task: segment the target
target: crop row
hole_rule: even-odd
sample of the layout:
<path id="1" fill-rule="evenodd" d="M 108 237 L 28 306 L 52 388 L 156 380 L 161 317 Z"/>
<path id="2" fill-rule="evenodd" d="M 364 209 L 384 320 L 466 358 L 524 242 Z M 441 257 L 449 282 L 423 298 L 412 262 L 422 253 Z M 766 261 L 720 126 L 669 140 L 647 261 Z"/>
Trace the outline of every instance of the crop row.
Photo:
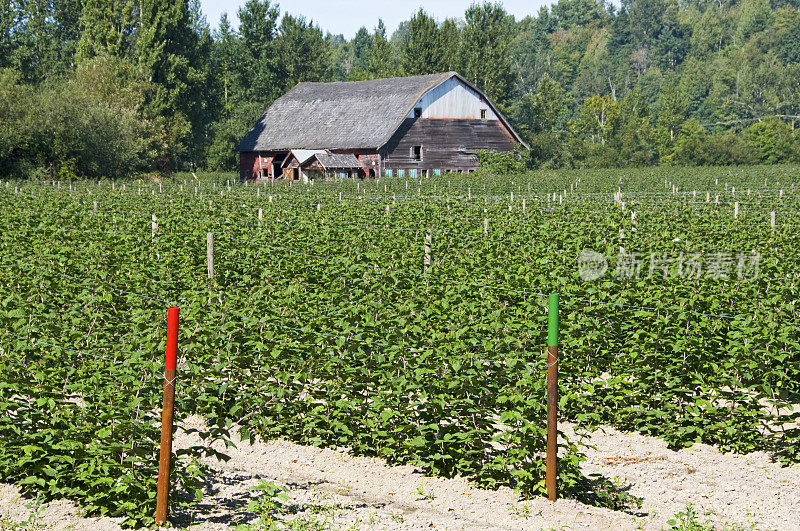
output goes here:
<path id="1" fill-rule="evenodd" d="M 702 441 L 733 451 L 769 450 L 788 463 L 799 460 L 797 414 L 789 409 L 800 392 L 798 344 L 797 216 L 790 167 L 696 177 L 680 173 L 558 173 L 499 178 L 398 180 L 228 187 L 228 175 L 161 183 L 14 183 L 0 187 L 0 281 L 1 417 L 0 477 L 51 496 L 77 499 L 91 512 L 127 516 L 129 525 L 152 522 L 166 305 L 181 305 L 178 417 L 199 413 L 209 419 L 206 439 L 227 438 L 234 423 L 255 437 L 288 437 L 301 443 L 351 447 L 355 452 L 418 465 L 433 474 L 470 476 L 485 486 L 510 485 L 530 496 L 543 493 L 545 293 L 560 291 L 562 304 L 561 412 L 586 428 L 608 424 L 661 437 L 678 448 Z M 693 201 L 665 191 L 664 179 L 684 189 L 752 188 L 752 199 L 785 189 L 778 206 L 744 205 L 742 219 L 734 222 L 728 205 Z M 211 451 L 204 445 L 179 455 L 176 480 L 186 494 L 199 495 L 203 468 L 197 459 Z M 570 441 L 560 465 L 562 492 L 576 496 L 593 486 L 580 474 L 580 447 Z M 729 275 L 686 274 L 678 260 L 725 255 Z M 607 258 L 610 269 L 597 280 L 583 280 L 577 256 L 587 248 Z M 215 234 L 215 278 L 206 278 L 206 236 Z M 620 256 L 642 255 L 641 272 L 620 268 Z M 432 266 L 423 271 L 424 239 L 432 234 Z M 758 267 L 738 275 L 738 261 L 758 256 Z M 782 223 L 773 230 L 763 212 L 780 211 Z M 648 272 L 655 255 L 664 267 Z M 621 190 L 625 207 L 612 195 Z"/>

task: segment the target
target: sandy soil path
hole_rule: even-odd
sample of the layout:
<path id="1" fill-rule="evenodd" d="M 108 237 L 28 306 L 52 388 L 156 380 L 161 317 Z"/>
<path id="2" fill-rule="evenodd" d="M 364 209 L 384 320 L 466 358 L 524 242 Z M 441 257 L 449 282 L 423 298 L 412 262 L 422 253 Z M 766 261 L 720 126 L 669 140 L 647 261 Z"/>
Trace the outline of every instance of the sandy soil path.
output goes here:
<path id="1" fill-rule="evenodd" d="M 426 477 L 409 466 L 390 466 L 378 459 L 352 456 L 343 451 L 300 446 L 282 439 L 253 445 L 243 443 L 228 452 L 232 459 L 226 463 L 210 462 L 215 474 L 209 478 L 207 497 L 191 511 L 174 515 L 176 525 L 202 531 L 221 530 L 254 520 L 254 515 L 245 508 L 255 494 L 248 489 L 264 479 L 290 488 L 288 504 L 297 517 L 326 521 L 331 529 L 663 529 L 667 521 L 691 503 L 698 511 L 697 521 L 721 526 L 761 529 L 800 530 L 800 466 L 782 468 L 762 452 L 745 455 L 723 454 L 704 444 L 676 452 L 668 450 L 663 440 L 609 429 L 593 433 L 589 441 L 596 449 L 588 451 L 585 472 L 617 479 L 631 494 L 644 498 L 643 507 L 634 515 L 588 506 L 572 500 L 560 500 L 554 504 L 542 499 L 522 501 L 512 490 L 487 491 L 475 487 L 463 478 L 447 479 Z M 118 528 L 114 519 L 85 519 L 72 503 L 61 501 L 44 505 L 36 522 L 46 529 L 80 529 L 104 531 Z M 0 518 L 17 521 L 27 520 L 32 512 L 15 487 L 0 484 Z M 176 448 L 198 442 L 182 435 L 176 439 Z"/>

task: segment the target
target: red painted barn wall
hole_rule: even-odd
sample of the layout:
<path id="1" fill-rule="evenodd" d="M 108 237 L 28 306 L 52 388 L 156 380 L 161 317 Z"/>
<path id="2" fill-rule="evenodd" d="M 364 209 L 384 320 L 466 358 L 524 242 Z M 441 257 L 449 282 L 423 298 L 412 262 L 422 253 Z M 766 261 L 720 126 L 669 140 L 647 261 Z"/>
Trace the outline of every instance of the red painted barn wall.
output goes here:
<path id="1" fill-rule="evenodd" d="M 256 157 L 256 153 L 252 152 L 240 152 L 239 154 L 240 158 L 239 163 L 240 176 L 240 180 L 244 181 L 252 178 L 252 172 L 254 165 Z"/>
<path id="2" fill-rule="evenodd" d="M 358 160 L 362 167 L 366 176 L 370 177 L 370 170 L 374 171 L 373 172 L 372 176 L 379 177 L 381 176 L 380 167 L 380 155 L 375 153 L 368 154 L 361 154 L 357 156 Z"/>
<path id="3" fill-rule="evenodd" d="M 240 152 L 240 180 L 257 180 L 260 174 L 265 178 L 270 178 L 272 174 L 272 163 L 275 157 L 266 155 L 262 153 L 252 152 Z"/>

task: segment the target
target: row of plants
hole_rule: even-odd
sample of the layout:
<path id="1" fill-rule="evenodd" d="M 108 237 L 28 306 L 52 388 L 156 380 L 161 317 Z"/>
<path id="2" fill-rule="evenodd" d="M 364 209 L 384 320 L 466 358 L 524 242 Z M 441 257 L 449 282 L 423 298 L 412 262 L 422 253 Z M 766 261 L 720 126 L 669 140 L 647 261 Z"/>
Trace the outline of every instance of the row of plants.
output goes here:
<path id="1" fill-rule="evenodd" d="M 701 176 L 675 171 L 535 173 L 501 179 L 485 176 L 355 182 L 235 185 L 232 175 L 178 176 L 171 182 L 0 183 L 1 371 L 0 478 L 53 498 L 74 498 L 92 513 L 125 516 L 127 526 L 153 523 L 166 306 L 181 306 L 178 419 L 197 413 L 207 418 L 206 444 L 180 452 L 174 478 L 188 504 L 201 495 L 202 457 L 213 453 L 208 442 L 228 438 L 234 425 L 249 437 L 286 437 L 305 444 L 350 447 L 354 452 L 417 465 L 432 474 L 469 476 L 485 486 L 509 485 L 530 496 L 544 493 L 546 293 L 559 291 L 562 303 L 561 413 L 584 428 L 607 424 L 661 437 L 677 448 L 701 441 L 732 451 L 769 450 L 789 464 L 798 460 L 797 414 L 786 407 L 798 402 L 797 313 L 796 200 L 791 179 L 795 167 L 712 169 Z M 668 274 L 619 276 L 614 268 L 622 249 L 650 256 L 760 252 L 759 273 L 744 279 Z M 559 465 L 563 494 L 587 497 L 589 489 L 604 490 L 580 474 L 580 440 L 569 442 Z M 586 248 L 607 256 L 612 267 L 594 282 L 581 279 L 576 256 Z M 206 235 L 213 232 L 216 276 L 207 278 Z M 432 265 L 423 269 L 426 234 L 432 234 Z M 739 219 L 733 220 L 730 202 L 740 201 Z M 770 227 L 771 211 L 778 212 L 778 227 Z M 705 203 L 705 191 L 721 201 Z"/>

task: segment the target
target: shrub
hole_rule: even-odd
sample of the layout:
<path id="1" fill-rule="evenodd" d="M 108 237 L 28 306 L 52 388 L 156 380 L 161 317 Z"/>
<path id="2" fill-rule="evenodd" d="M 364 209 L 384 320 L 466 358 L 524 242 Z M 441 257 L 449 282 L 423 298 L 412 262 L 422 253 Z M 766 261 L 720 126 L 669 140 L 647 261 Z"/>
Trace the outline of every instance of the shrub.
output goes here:
<path id="1" fill-rule="evenodd" d="M 519 152 L 514 151 L 500 152 L 484 150 L 479 150 L 476 154 L 480 164 L 480 169 L 482 172 L 496 175 L 506 175 L 524 172 L 526 169 L 525 165 Z"/>

